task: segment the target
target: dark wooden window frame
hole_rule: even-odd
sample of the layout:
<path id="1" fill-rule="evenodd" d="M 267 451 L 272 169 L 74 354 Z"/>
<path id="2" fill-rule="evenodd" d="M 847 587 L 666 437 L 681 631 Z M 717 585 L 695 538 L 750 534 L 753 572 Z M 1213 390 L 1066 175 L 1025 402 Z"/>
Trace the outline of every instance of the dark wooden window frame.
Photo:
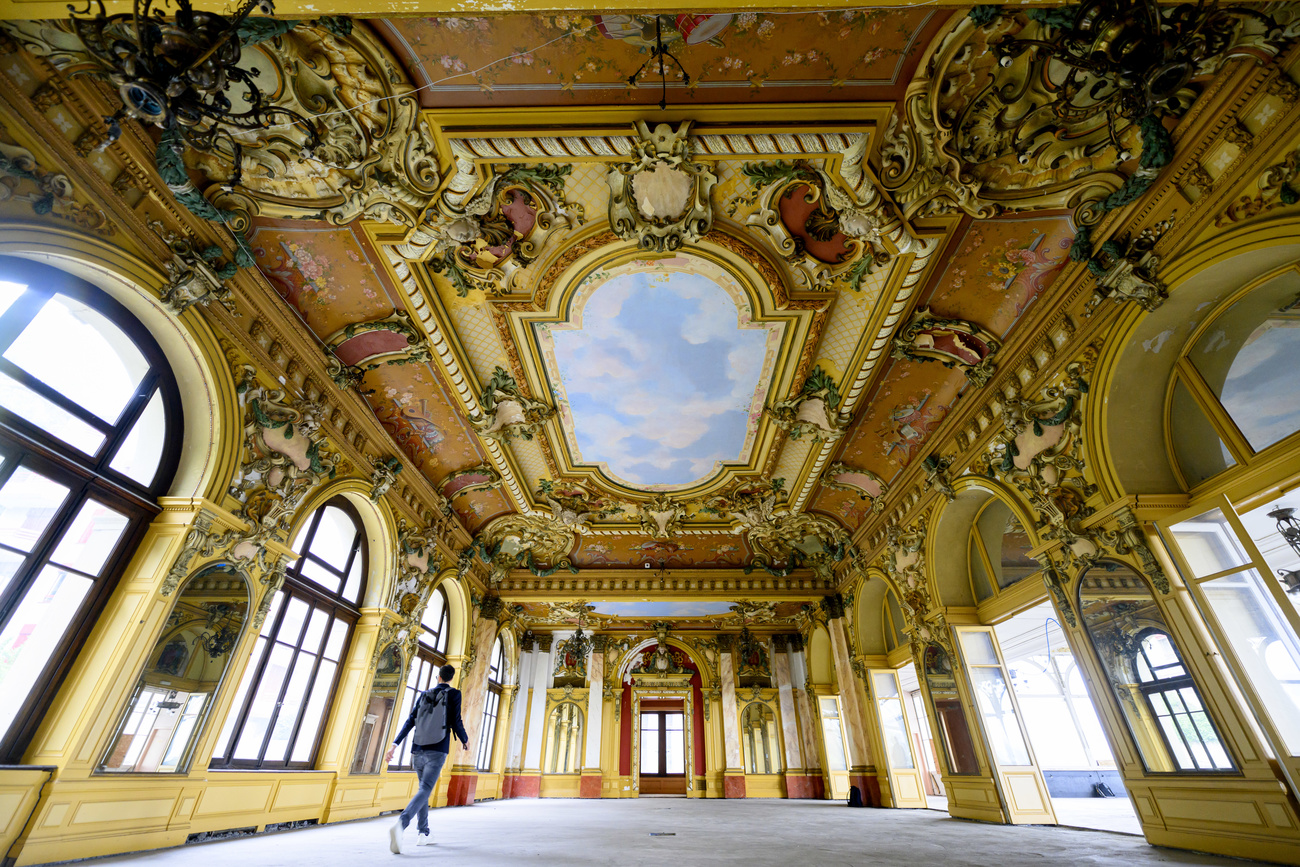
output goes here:
<path id="1" fill-rule="evenodd" d="M 362 557 L 357 599 L 364 599 L 368 576 L 368 557 L 365 544 L 365 531 L 357 510 L 344 497 L 336 497 L 319 506 L 309 520 L 300 557 L 288 570 L 273 625 L 266 633 L 266 644 L 256 664 L 257 668 L 242 699 L 242 706 L 229 712 L 239 714 L 227 743 L 223 744 L 224 755 L 212 757 L 209 768 L 220 770 L 307 770 L 315 767 L 326 720 L 336 698 L 341 675 L 360 613 L 358 604 L 345 599 L 341 594 L 346 587 L 346 577 L 358 555 Z M 325 702 L 321 724 L 307 760 L 294 761 L 292 757 L 329 638 L 328 632 L 321 638 L 321 652 L 317 654 L 289 740 L 284 760 L 266 762 L 265 753 L 278 718 L 279 708 L 291 681 L 291 670 L 283 679 L 273 715 L 269 721 L 256 759 L 234 759 L 233 754 L 242 734 L 276 643 L 292 646 L 291 664 L 296 659 L 312 613 L 321 609 L 329 614 L 331 625 L 335 617 L 347 622 L 347 630 Z M 311 555 L 311 546 L 326 506 L 335 506 L 349 515 L 356 530 L 339 593 L 335 595 L 301 574 L 303 562 L 309 559 L 337 574 L 338 569 Z M 292 599 L 302 599 L 309 607 L 293 644 L 279 639 L 279 631 Z"/>
<path id="2" fill-rule="evenodd" d="M 171 485 L 181 455 L 183 418 L 179 390 L 163 350 L 132 313 L 95 286 L 52 266 L 0 255 L 0 277 L 29 287 L 0 317 L 0 354 L 7 350 L 48 300 L 58 293 L 81 302 L 101 313 L 128 336 L 150 366 L 117 420 L 107 423 L 1 356 L 0 370 L 106 436 L 96 453 L 89 455 L 0 406 L 0 450 L 7 458 L 0 472 L 1 486 L 20 464 L 69 487 L 69 493 L 0 598 L 0 629 L 15 612 L 84 503 L 92 498 L 126 515 L 127 526 L 81 604 L 31 691 L 19 700 L 23 702 L 10 729 L 0 740 L 0 761 L 18 763 L 25 752 L 153 518 L 161 511 L 156 501 Z M 155 393 L 161 394 L 164 417 L 164 442 L 158 465 L 150 484 L 141 484 L 108 467 Z"/>

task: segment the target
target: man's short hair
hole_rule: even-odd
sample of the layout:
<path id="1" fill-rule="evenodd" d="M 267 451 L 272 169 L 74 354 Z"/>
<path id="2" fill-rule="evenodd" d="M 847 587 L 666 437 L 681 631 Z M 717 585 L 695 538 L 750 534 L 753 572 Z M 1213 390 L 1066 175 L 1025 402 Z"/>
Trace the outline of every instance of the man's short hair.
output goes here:
<path id="1" fill-rule="evenodd" d="M 454 667 L 448 664 L 440 667 L 439 672 L 439 679 L 449 683 L 454 677 L 456 672 Z"/>

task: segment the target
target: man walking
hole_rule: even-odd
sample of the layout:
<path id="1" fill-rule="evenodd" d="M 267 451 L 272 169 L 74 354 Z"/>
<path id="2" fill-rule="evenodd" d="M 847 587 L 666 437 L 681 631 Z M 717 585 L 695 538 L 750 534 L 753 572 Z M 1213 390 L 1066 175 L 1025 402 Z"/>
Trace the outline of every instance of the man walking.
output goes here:
<path id="1" fill-rule="evenodd" d="M 431 841 L 428 819 L 428 802 L 447 759 L 453 733 L 467 750 L 468 739 L 461 717 L 461 691 L 450 686 L 456 670 L 450 665 L 443 665 L 439 670 L 439 683 L 433 688 L 421 694 L 415 701 L 408 719 L 399 731 L 385 761 L 391 763 L 394 752 L 413 728 L 412 763 L 419 780 L 418 791 L 400 815 L 399 819 L 390 829 L 390 849 L 395 854 L 402 854 L 403 833 L 415 816 L 418 822 L 417 845 L 429 845 Z"/>

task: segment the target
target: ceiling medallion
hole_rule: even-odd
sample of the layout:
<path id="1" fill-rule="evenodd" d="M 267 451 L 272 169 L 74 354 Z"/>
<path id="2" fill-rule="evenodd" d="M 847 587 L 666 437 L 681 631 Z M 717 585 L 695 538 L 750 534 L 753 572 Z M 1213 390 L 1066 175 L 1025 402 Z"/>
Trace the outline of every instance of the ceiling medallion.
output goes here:
<path id="1" fill-rule="evenodd" d="M 635 127 L 638 138 L 635 147 L 640 159 L 633 163 L 617 165 L 606 175 L 610 190 L 609 217 L 611 228 L 623 240 L 635 240 L 642 250 L 676 251 L 685 243 L 697 242 L 711 230 L 713 217 L 710 194 L 718 179 L 707 166 L 694 161 L 688 133 L 691 121 L 683 121 L 675 131 L 667 124 L 658 124 L 652 133 L 644 121 L 637 121 Z"/>
<path id="2" fill-rule="evenodd" d="M 987 384 L 996 369 L 993 358 L 1002 344 L 996 336 L 975 324 L 964 320 L 937 317 L 926 307 L 914 312 L 912 318 L 894 338 L 892 352 L 894 358 L 922 361 L 938 361 L 947 368 L 960 368 L 975 387 L 982 387 Z"/>

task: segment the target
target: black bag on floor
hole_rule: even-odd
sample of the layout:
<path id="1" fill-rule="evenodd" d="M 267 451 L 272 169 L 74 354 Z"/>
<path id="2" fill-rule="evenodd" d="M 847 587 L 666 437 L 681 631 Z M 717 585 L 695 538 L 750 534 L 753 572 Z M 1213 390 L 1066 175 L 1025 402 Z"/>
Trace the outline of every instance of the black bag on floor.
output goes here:
<path id="1" fill-rule="evenodd" d="M 1099 782 L 1094 784 L 1093 788 L 1095 797 L 1108 798 L 1115 797 L 1115 794 L 1105 782 Z"/>
<path id="2" fill-rule="evenodd" d="M 861 808 L 865 806 L 863 802 L 860 790 L 857 786 L 851 786 L 849 791 L 848 806 Z"/>

